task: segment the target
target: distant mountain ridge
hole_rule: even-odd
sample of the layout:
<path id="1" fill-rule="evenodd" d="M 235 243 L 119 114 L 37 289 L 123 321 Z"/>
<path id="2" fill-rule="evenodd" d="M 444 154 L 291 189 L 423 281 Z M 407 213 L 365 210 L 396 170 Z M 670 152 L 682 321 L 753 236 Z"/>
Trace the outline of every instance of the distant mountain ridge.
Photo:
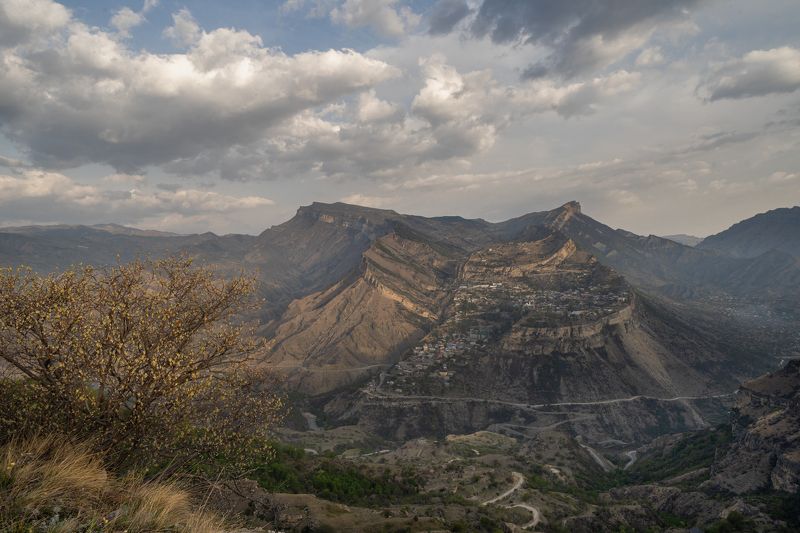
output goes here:
<path id="1" fill-rule="evenodd" d="M 796 257 L 800 257 L 800 205 L 789 208 L 780 208 L 759 214 L 735 224 L 723 232 L 708 237 L 697 247 L 708 250 L 712 250 L 736 257 L 752 258 L 771 251 L 778 251 L 787 253 Z"/>
<path id="2" fill-rule="evenodd" d="M 800 260 L 791 251 L 800 231 L 777 242 L 783 246 L 761 244 L 775 253 L 730 254 L 713 243 L 725 241 L 725 232 L 694 248 L 665 238 L 639 235 L 607 226 L 584 214 L 578 202 L 570 202 L 554 210 L 531 213 L 498 223 L 452 216 L 429 218 L 340 203 L 315 203 L 300 208 L 292 219 L 268 229 L 257 236 L 235 234 L 219 236 L 212 233 L 181 235 L 132 229 L 113 225 L 89 226 L 39 226 L 23 228 L 0 228 L 0 265 L 26 265 L 43 272 L 59 270 L 78 263 L 105 265 L 140 257 L 157 257 L 172 253 L 187 254 L 231 272 L 243 269 L 256 272 L 261 282 L 262 295 L 268 300 L 264 316 L 274 318 L 295 299 L 332 286 L 358 266 L 364 253 L 376 240 L 402 226 L 405 230 L 466 251 L 474 250 L 487 244 L 525 238 L 526 232 L 536 232 L 537 228 L 548 227 L 561 231 L 579 246 L 622 274 L 634 285 L 673 298 L 703 298 L 720 291 L 735 297 L 768 301 L 777 297 L 787 301 L 800 296 Z M 781 220 L 795 220 L 800 208 L 775 211 Z M 763 220 L 764 215 L 749 220 Z"/>
<path id="3" fill-rule="evenodd" d="M 676 234 L 674 235 L 668 235 L 664 236 L 664 238 L 677 242 L 684 245 L 694 247 L 701 243 L 705 239 L 694 235 L 682 234 Z"/>
<path id="4" fill-rule="evenodd" d="M 83 227 L 92 230 L 97 230 L 119 235 L 144 236 L 154 237 L 159 236 L 181 236 L 186 235 L 177 233 L 154 230 L 145 230 L 133 227 L 110 223 L 105 224 L 83 225 L 70 225 L 64 224 L 42 225 L 14 226 L 0 227 L 0 232 L 24 234 L 32 234 L 43 233 L 53 231 L 80 231 Z"/>

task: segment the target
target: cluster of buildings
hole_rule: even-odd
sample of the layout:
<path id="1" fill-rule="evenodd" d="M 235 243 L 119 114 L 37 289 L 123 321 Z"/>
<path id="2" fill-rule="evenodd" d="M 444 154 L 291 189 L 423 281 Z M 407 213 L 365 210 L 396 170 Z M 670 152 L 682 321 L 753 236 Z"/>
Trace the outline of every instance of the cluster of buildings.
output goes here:
<path id="1" fill-rule="evenodd" d="M 541 288 L 531 284 L 494 282 L 460 286 L 454 300 L 456 307 L 455 318 L 462 320 L 479 317 L 489 309 L 510 311 L 519 317 L 528 315 L 532 318 L 540 318 L 549 320 L 582 321 L 594 321 L 629 304 L 630 295 L 626 288 L 612 283 L 596 285 L 588 284 L 571 284 L 566 288 L 560 290 L 552 288 Z"/>
<path id="2" fill-rule="evenodd" d="M 442 327 L 415 346 L 407 356 L 383 375 L 376 387 L 381 387 L 384 392 L 404 393 L 415 392 L 408 387 L 419 384 L 423 381 L 438 383 L 446 387 L 458 371 L 458 367 L 466 364 L 467 360 L 464 356 L 467 352 L 477 353 L 484 350 L 491 334 L 491 327 L 474 327 L 465 332 L 449 331 L 447 321 Z"/>
<path id="3" fill-rule="evenodd" d="M 526 279 L 513 279 L 464 281 L 457 287 L 450 316 L 413 348 L 399 363 L 383 374 L 379 380 L 372 384 L 373 389 L 390 394 L 413 394 L 418 390 L 444 390 L 452 384 L 460 368 L 476 357 L 489 353 L 497 336 L 508 330 L 520 320 L 527 320 L 526 326 L 538 322 L 551 326 L 566 323 L 589 322 L 614 312 L 627 305 L 631 296 L 626 286 L 615 277 L 601 283 L 591 279 L 587 270 L 573 270 L 568 272 L 551 272 L 545 277 L 532 276 Z"/>

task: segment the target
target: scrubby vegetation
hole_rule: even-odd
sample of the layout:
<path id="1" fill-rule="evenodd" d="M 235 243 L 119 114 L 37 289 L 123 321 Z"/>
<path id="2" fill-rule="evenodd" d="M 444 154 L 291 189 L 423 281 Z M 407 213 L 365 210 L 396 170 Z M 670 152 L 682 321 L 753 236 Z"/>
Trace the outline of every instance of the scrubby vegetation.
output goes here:
<path id="1" fill-rule="evenodd" d="M 0 531 L 12 533 L 45 532 L 51 533 L 92 532 L 163 532 L 209 533 L 222 531 L 224 525 L 219 518 L 192 505 L 190 494 L 174 482 L 164 483 L 146 482 L 136 475 L 117 476 L 105 467 L 101 456 L 84 445 L 76 445 L 54 438 L 39 437 L 22 441 L 14 440 L 0 447 Z"/>
<path id="2" fill-rule="evenodd" d="M 653 454 L 634 464 L 632 468 L 625 472 L 624 481 L 628 483 L 644 483 L 671 478 L 690 471 L 707 467 L 711 465 L 718 450 L 730 443 L 732 439 L 730 425 L 722 425 L 715 429 L 696 432 L 688 435 L 666 451 L 660 454 Z"/>
<path id="3" fill-rule="evenodd" d="M 276 455 L 273 460 L 258 467 L 250 475 L 265 489 L 276 492 L 311 493 L 323 498 L 350 504 L 370 506 L 394 504 L 413 501 L 419 496 L 420 481 L 412 470 L 398 471 L 374 466 L 367 468 L 333 457 L 308 455 L 301 449 L 290 446 L 275 444 Z"/>
<path id="4" fill-rule="evenodd" d="M 269 450 L 261 447 L 282 407 L 280 399 L 264 386 L 264 376 L 243 368 L 262 345 L 237 315 L 248 306 L 254 282 L 244 276 L 221 281 L 208 268 L 197 268 L 186 258 L 149 262 L 137 262 L 103 270 L 86 267 L 43 278 L 27 270 L 0 270 L 0 357 L 9 375 L 0 388 L 0 435 L 11 436 L 40 432 L 66 434 L 78 439 L 88 439 L 107 454 L 109 460 L 122 467 L 167 460 L 174 466 L 223 452 L 227 457 L 264 456 Z"/>
<path id="5" fill-rule="evenodd" d="M 44 277 L 25 269 L 0 269 L 0 495 L 0 531 L 24 532 L 121 531 L 222 531 L 222 522 L 198 509 L 190 494 L 175 482 L 203 465 L 221 465 L 214 474 L 230 476 L 254 465 L 264 465 L 271 459 L 270 430 L 283 412 L 283 402 L 270 385 L 268 376 L 253 370 L 249 362 L 263 346 L 240 316 L 252 304 L 253 280 L 242 276 L 221 280 L 208 268 L 197 268 L 189 259 L 141 261 L 106 269 L 78 268 Z"/>

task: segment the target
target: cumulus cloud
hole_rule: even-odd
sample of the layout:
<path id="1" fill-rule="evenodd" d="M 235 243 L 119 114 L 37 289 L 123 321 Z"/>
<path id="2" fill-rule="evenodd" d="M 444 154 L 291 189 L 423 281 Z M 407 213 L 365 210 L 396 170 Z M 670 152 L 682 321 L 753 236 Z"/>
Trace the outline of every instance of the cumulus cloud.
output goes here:
<path id="1" fill-rule="evenodd" d="M 642 47 L 656 30 L 672 24 L 685 22 L 689 14 L 689 10 L 704 0 L 577 0 L 566 2 L 562 0 L 484 0 L 471 26 L 471 33 L 478 37 L 489 36 L 495 43 L 523 43 L 544 47 L 551 52 L 546 61 L 532 65 L 526 72 L 528 77 L 541 76 L 549 71 L 571 77 L 596 68 L 603 68 L 618 61 L 633 51 Z"/>
<path id="2" fill-rule="evenodd" d="M 394 118 L 398 116 L 399 110 L 397 106 L 391 103 L 378 98 L 374 90 L 370 90 L 361 94 L 358 101 L 357 115 L 359 122 L 373 122 L 386 120 Z"/>
<path id="3" fill-rule="evenodd" d="M 330 10 L 330 17 L 333 22 L 340 23 L 352 28 L 369 27 L 382 35 L 393 37 L 401 37 L 420 22 L 420 16 L 406 6 L 397 6 L 399 0 L 346 0 L 341 4 Z"/>
<path id="4" fill-rule="evenodd" d="M 125 37 L 130 36 L 130 30 L 144 22 L 145 18 L 143 14 L 132 10 L 128 7 L 123 7 L 113 15 L 110 21 L 111 26 L 117 30 L 119 34 Z"/>
<path id="5" fill-rule="evenodd" d="M 188 9 L 183 8 L 172 15 L 173 25 L 164 30 L 164 36 L 170 39 L 178 46 L 188 47 L 198 42 L 203 32 Z"/>
<path id="6" fill-rule="evenodd" d="M 351 178 L 366 177 L 385 181 L 440 173 L 447 169 L 468 166 L 471 158 L 492 148 L 500 133 L 510 125 L 537 114 L 554 112 L 565 117 L 592 114 L 604 101 L 637 86 L 639 75 L 620 70 L 607 76 L 561 86 L 550 80 L 538 80 L 514 86 L 503 85 L 493 78 L 491 71 L 483 70 L 462 73 L 447 63 L 443 56 L 433 56 L 420 61 L 423 83 L 407 110 L 381 99 L 371 90 L 363 92 L 350 108 L 304 112 L 270 130 L 261 142 L 205 152 L 199 156 L 174 161 L 165 168 L 177 174 L 196 175 L 219 170 L 221 176 L 235 180 L 318 174 L 334 178 Z"/>
<path id="7" fill-rule="evenodd" d="M 741 57 L 724 63 L 716 67 L 700 87 L 701 92 L 705 94 L 705 98 L 710 101 L 761 96 L 778 93 L 789 93 L 800 89 L 800 50 L 787 46 L 766 50 L 754 50 Z"/>
<path id="8" fill-rule="evenodd" d="M 172 215 L 191 217 L 217 215 L 261 208 L 274 204 L 272 200 L 259 196 L 235 196 L 195 189 L 187 189 L 147 191 L 136 187 L 137 179 L 123 180 L 116 176 L 104 181 L 118 184 L 126 182 L 135 186 L 129 189 L 103 189 L 92 185 L 82 184 L 61 173 L 28 168 L 17 175 L 0 175 L 0 205 L 4 220 L 22 220 L 34 213 L 44 222 L 74 222 L 85 223 L 109 220 L 132 223 L 147 219 Z"/>
<path id="9" fill-rule="evenodd" d="M 0 46 L 13 46 L 27 42 L 39 35 L 46 35 L 67 25 L 71 18 L 71 13 L 64 6 L 50 0 L 4 0 L 0 5 Z"/>
<path id="10" fill-rule="evenodd" d="M 158 5 L 159 0 L 145 0 L 142 9 L 137 12 L 126 6 L 118 10 L 112 17 L 110 21 L 111 26 L 115 28 L 120 36 L 125 37 L 129 37 L 132 29 L 140 25 L 146 20 L 144 15 Z"/>
<path id="11" fill-rule="evenodd" d="M 262 139 L 266 131 L 297 114 L 338 100 L 344 96 L 367 89 L 398 74 L 395 67 L 352 51 L 312 51 L 291 55 L 263 46 L 260 38 L 247 32 L 224 28 L 207 32 L 193 26 L 189 12 L 179 12 L 175 18 L 175 35 L 189 45 L 187 53 L 159 54 L 132 50 L 112 35 L 75 21 L 65 26 L 69 14 L 56 4 L 35 0 L 32 4 L 50 15 L 41 19 L 27 17 L 28 3 L 4 2 L 3 27 L 14 26 L 44 38 L 49 30 L 52 41 L 41 45 L 31 40 L 13 48 L 0 49 L 0 131 L 28 152 L 35 163 L 50 167 L 70 167 L 92 162 L 109 164 L 119 171 L 131 173 L 149 165 L 158 165 Z"/>

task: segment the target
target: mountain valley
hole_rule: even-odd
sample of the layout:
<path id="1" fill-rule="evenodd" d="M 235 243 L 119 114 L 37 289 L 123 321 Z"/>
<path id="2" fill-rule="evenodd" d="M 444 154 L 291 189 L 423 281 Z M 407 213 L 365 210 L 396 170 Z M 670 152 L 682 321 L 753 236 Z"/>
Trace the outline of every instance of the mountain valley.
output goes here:
<path id="1" fill-rule="evenodd" d="M 146 256 L 188 255 L 226 275 L 250 271 L 259 281 L 258 333 L 267 341 L 255 364 L 277 376 L 294 405 L 285 425 L 276 434 L 281 443 L 277 466 L 256 474 L 243 501 L 239 488 L 215 495 L 220 506 L 262 506 L 263 516 L 291 531 L 310 523 L 335 529 L 379 527 L 416 530 L 486 530 L 603 531 L 712 525 L 740 519 L 765 532 L 792 525 L 777 509 L 798 491 L 797 413 L 800 306 L 800 259 L 781 245 L 745 254 L 755 230 L 708 238 L 693 248 L 665 238 L 612 229 L 584 214 L 576 201 L 499 223 L 453 217 L 422 217 L 344 204 L 313 204 L 299 209 L 295 217 L 258 235 L 175 235 L 105 226 L 0 228 L 0 263 L 7 266 L 27 265 L 46 274 L 79 262 L 102 266 Z M 367 492 L 341 496 L 321 487 L 318 475 L 322 470 L 359 480 Z M 398 492 L 390 499 L 368 496 L 375 489 Z"/>

